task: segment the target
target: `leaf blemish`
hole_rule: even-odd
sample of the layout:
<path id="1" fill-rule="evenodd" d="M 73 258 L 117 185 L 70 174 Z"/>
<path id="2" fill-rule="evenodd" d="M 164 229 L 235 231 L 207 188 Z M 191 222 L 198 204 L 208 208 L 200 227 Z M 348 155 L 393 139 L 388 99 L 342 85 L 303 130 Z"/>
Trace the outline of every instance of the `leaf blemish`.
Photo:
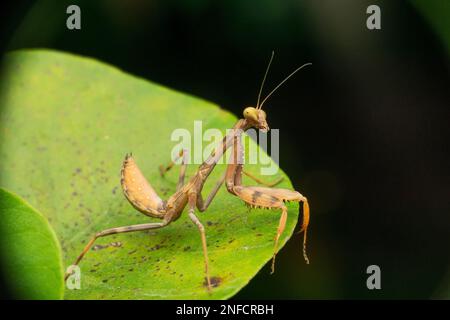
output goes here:
<path id="1" fill-rule="evenodd" d="M 107 247 L 107 246 L 96 244 L 98 245 L 94 245 L 92 248 L 93 251 L 96 251 L 101 250 Z"/>
<path id="2" fill-rule="evenodd" d="M 216 287 L 217 287 L 222 283 L 222 279 L 223 278 L 214 276 L 210 278 L 211 286 L 215 288 Z M 207 287 L 207 280 L 205 277 L 203 284 L 204 287 Z"/>
<path id="3" fill-rule="evenodd" d="M 120 242 L 111 242 L 111 243 L 104 245 L 98 244 L 93 246 L 92 249 L 94 251 L 101 250 L 110 247 L 121 247 L 122 245 L 122 243 Z"/>
<path id="4" fill-rule="evenodd" d="M 158 244 L 154 246 L 149 248 L 147 251 L 153 251 L 158 250 L 163 247 L 164 246 L 162 246 Z"/>

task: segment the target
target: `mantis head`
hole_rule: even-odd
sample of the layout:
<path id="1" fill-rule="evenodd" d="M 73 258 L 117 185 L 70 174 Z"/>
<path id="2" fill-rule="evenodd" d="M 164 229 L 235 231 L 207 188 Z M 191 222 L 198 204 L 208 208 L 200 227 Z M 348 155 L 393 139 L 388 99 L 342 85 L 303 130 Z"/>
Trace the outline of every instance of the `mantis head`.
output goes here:
<path id="1" fill-rule="evenodd" d="M 261 101 L 261 96 L 265 81 L 272 61 L 274 56 L 273 50 L 267 67 L 261 84 L 258 96 L 256 107 L 248 107 L 244 109 L 243 114 L 245 119 L 249 122 L 250 126 L 258 129 L 266 133 L 269 129 L 266 119 L 266 114 L 264 110 L 261 109 L 263 105 L 272 94 L 290 78 L 296 73 L 303 68 L 308 65 L 312 65 L 312 63 L 306 63 L 296 69 L 292 72 L 285 78 Z"/>
<path id="2" fill-rule="evenodd" d="M 249 122 L 251 126 L 264 132 L 265 132 L 269 131 L 269 127 L 266 120 L 266 114 L 264 110 L 253 107 L 248 107 L 244 109 L 243 114 L 245 119 Z"/>

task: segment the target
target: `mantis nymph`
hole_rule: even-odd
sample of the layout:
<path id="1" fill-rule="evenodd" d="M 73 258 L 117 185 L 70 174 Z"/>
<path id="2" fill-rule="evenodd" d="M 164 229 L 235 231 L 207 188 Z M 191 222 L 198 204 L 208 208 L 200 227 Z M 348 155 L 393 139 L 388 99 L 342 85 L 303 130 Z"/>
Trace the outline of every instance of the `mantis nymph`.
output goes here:
<path id="1" fill-rule="evenodd" d="M 286 81 L 298 71 L 311 63 L 305 64 L 295 70 L 271 91 L 260 104 L 262 89 L 274 55 L 273 51 L 260 88 L 256 107 L 246 107 L 243 112 L 243 119 L 238 120 L 233 127 L 204 163 L 200 165 L 196 174 L 185 183 L 186 160 L 187 150 L 182 151 L 179 155 L 182 159 L 180 173 L 176 192 L 166 201 L 162 200 L 151 185 L 145 178 L 131 155 L 126 155 L 121 171 L 121 185 L 125 196 L 134 208 L 148 216 L 160 219 L 160 222 L 156 222 L 112 228 L 101 231 L 95 234 L 73 264 L 78 264 L 98 238 L 114 234 L 161 228 L 166 226 L 179 218 L 186 206 L 188 207 L 188 214 L 193 223 L 197 226 L 201 236 L 203 250 L 206 282 L 209 292 L 211 288 L 211 282 L 209 272 L 208 252 L 204 226 L 195 214 L 196 207 L 201 212 L 206 210 L 224 182 L 229 193 L 241 199 L 249 206 L 280 210 L 281 215 L 275 239 L 272 263 L 272 273 L 273 273 L 279 238 L 284 230 L 288 213 L 284 201 L 294 201 L 303 203 L 303 218 L 301 230 L 304 234 L 303 241 L 303 253 L 305 260 L 309 263 L 306 253 L 306 240 L 310 214 L 307 198 L 298 192 L 286 189 L 271 188 L 280 181 L 271 184 L 267 184 L 243 170 L 241 137 L 242 133 L 250 128 L 254 128 L 267 132 L 269 129 L 266 118 L 266 114 L 262 107 L 269 97 Z M 230 147 L 232 147 L 232 161 L 228 164 L 226 172 L 221 177 L 205 200 L 202 196 L 202 189 L 207 179 L 219 160 Z M 241 182 L 243 173 L 266 187 L 254 186 L 243 186 Z M 161 176 L 173 166 L 177 158 L 166 167 L 160 167 Z M 66 273 L 65 280 L 71 275 Z"/>

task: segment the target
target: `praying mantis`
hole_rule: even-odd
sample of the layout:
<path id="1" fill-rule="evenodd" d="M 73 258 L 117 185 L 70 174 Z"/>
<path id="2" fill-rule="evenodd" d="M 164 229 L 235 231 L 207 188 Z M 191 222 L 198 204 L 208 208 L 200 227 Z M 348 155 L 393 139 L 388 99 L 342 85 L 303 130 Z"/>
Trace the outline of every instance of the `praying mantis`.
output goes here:
<path id="1" fill-rule="evenodd" d="M 216 147 L 211 154 L 199 167 L 196 173 L 185 184 L 185 176 L 187 164 L 187 150 L 182 150 L 177 157 L 167 166 L 160 166 L 160 172 L 162 176 L 174 166 L 175 162 L 181 159 L 181 167 L 176 192 L 165 201 L 160 198 L 155 190 L 143 175 L 131 154 L 126 155 L 121 168 L 121 187 L 126 198 L 135 209 L 150 217 L 159 219 L 162 221 L 106 229 L 96 233 L 87 244 L 73 264 L 77 266 L 98 238 L 116 234 L 162 228 L 167 226 L 179 218 L 186 207 L 189 218 L 197 227 L 201 237 L 204 261 L 206 283 L 208 291 L 212 290 L 205 228 L 195 213 L 196 209 L 201 212 L 206 211 L 224 182 L 229 193 L 241 199 L 247 206 L 270 209 L 281 210 L 281 214 L 275 238 L 271 269 L 271 273 L 274 273 L 276 255 L 278 251 L 279 239 L 285 228 L 288 212 L 285 201 L 303 202 L 303 219 L 300 232 L 303 232 L 303 254 L 305 261 L 310 263 L 306 252 L 307 229 L 309 224 L 310 211 L 307 198 L 298 192 L 286 189 L 272 188 L 282 180 L 269 184 L 243 170 L 243 154 L 241 136 L 247 129 L 254 128 L 265 132 L 269 130 L 265 112 L 262 107 L 269 97 L 286 81 L 297 72 L 311 63 L 307 63 L 297 68 L 274 88 L 260 104 L 261 93 L 274 55 L 273 51 L 260 87 L 256 107 L 246 107 L 243 112 L 243 118 L 238 120 L 234 126 Z M 202 189 L 207 179 L 219 160 L 229 148 L 232 148 L 230 160 L 226 170 L 210 192 L 205 201 L 202 195 Z M 242 174 L 246 175 L 264 186 L 242 186 Z M 71 274 L 66 273 L 64 278 L 65 282 Z"/>

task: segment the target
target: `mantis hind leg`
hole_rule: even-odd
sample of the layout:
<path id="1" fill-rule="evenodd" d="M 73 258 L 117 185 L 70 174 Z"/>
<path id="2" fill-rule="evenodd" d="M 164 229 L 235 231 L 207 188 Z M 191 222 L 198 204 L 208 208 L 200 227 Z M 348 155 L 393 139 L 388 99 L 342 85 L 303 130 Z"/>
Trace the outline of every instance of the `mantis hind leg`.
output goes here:
<path id="1" fill-rule="evenodd" d="M 88 243 L 72 265 L 78 265 L 82 259 L 92 246 L 98 238 L 106 236 L 120 233 L 124 233 L 137 231 L 141 231 L 160 228 L 166 226 L 170 221 L 163 220 L 165 221 L 158 223 L 150 223 L 134 225 L 106 229 L 95 234 L 91 240 Z M 64 280 L 66 281 L 70 274 L 71 273 L 65 273 Z"/>

